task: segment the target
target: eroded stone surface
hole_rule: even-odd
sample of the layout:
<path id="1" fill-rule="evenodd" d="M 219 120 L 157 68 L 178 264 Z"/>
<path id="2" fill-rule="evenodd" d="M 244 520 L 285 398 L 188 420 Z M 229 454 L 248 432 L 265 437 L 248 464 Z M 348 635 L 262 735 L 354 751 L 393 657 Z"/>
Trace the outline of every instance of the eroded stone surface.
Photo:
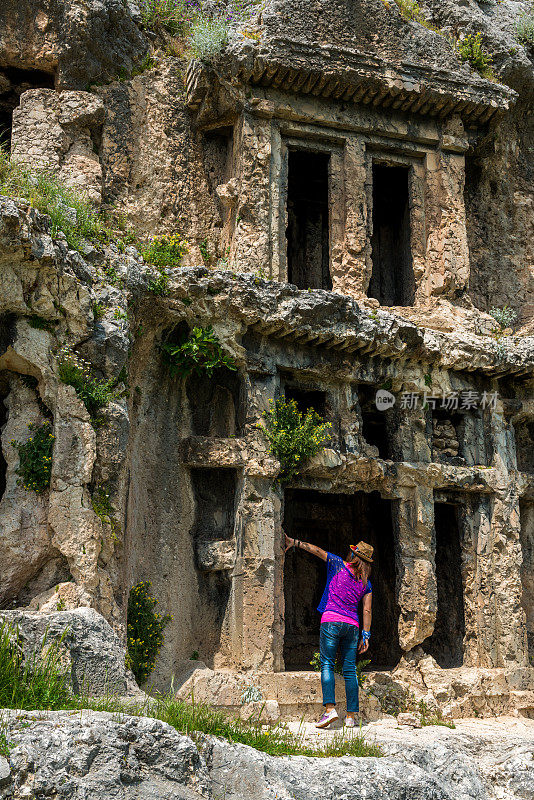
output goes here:
<path id="1" fill-rule="evenodd" d="M 505 0 L 497 6 L 428 1 L 419 12 L 446 35 L 403 18 L 396 4 L 368 0 L 351 9 L 342 1 L 273 0 L 253 14 L 246 31 L 233 27 L 225 53 L 210 64 L 185 63 L 176 44 L 151 34 L 156 60 L 133 79 L 126 78 L 148 47 L 134 3 L 4 4 L 0 29 L 0 108 L 15 109 L 11 141 L 15 158 L 49 169 L 96 201 L 115 205 L 143 235 L 178 231 L 190 241 L 181 269 L 169 271 L 169 294 L 158 297 L 150 290 L 154 276 L 134 247 L 85 247 L 86 259 L 52 236 L 45 218 L 13 200 L 0 201 L 0 421 L 2 445 L 0 519 L 6 534 L 0 546 L 1 602 L 42 612 L 92 605 L 123 635 L 128 591 L 139 580 L 151 580 L 162 610 L 173 614 L 153 679 L 164 690 L 174 674 L 185 692 L 195 680 L 192 663 L 203 663 L 206 698 L 237 710 L 243 686 L 260 684 L 271 716 L 316 712 L 319 678 L 308 669 L 317 645 L 316 599 L 323 577 L 315 564 L 281 552 L 281 526 L 339 552 L 355 538 L 367 537 L 376 549 L 370 714 L 383 694 L 398 688 L 456 715 L 532 709 L 532 602 L 533 414 L 531 121 L 532 68 L 526 49 L 513 40 L 515 23 L 526 4 Z M 311 396 L 333 426 L 331 439 L 285 492 L 275 483 L 279 468 L 258 428 L 270 399 L 294 394 L 304 405 Z M 290 156 L 296 149 L 328 160 L 320 206 L 328 213 L 328 241 L 314 242 L 313 281 L 294 271 L 288 249 L 288 220 L 298 217 Z M 376 253 L 380 235 L 377 167 L 404 171 L 403 286 L 376 289 Z M 211 326 L 239 369 L 183 381 L 171 376 L 160 353 L 162 342 L 195 325 Z M 18 485 L 16 442 L 29 438 L 28 424 L 51 418 L 55 436 L 51 489 L 38 497 Z M 73 390 L 58 379 L 57 351 L 67 345 L 87 359 L 97 378 L 116 381 L 116 395 L 94 422 Z M 487 81 L 457 60 L 448 37 L 479 31 L 493 54 L 498 81 Z M 447 409 L 432 397 L 473 395 L 496 400 L 483 408 Z M 487 311 L 506 304 L 517 310 L 520 326 L 500 331 Z M 393 393 L 396 406 L 381 413 L 374 402 L 378 388 Z M 100 491 L 109 498 L 110 513 L 97 512 Z M 415 407 L 400 399 L 413 392 L 422 399 Z"/>
<path id="2" fill-rule="evenodd" d="M 94 798 L 111 796 L 148 798 L 163 796 L 178 800 L 225 797 L 243 800 L 290 798 L 297 800 L 344 797 L 354 800 L 364 796 L 372 800 L 414 798 L 429 800 L 456 798 L 463 800 L 526 800 L 531 796 L 534 767 L 532 761 L 533 731 L 528 721 L 512 720 L 464 721 L 454 730 L 433 726 L 412 732 L 389 721 L 363 726 L 366 741 L 379 743 L 385 755 L 381 758 L 335 758 L 272 757 L 249 747 L 203 736 L 200 752 L 191 740 L 161 721 L 124 715 L 120 721 L 108 713 L 84 712 L 4 712 L 11 745 L 10 764 L 0 785 L 0 797 L 24 798 L 29 790 L 43 792 L 91 793 Z M 301 725 L 298 730 L 302 740 L 318 748 L 330 739 L 332 732 L 311 730 Z M 54 765 L 51 769 L 49 747 L 54 746 Z"/>
<path id="3" fill-rule="evenodd" d="M 17 629 L 26 658 L 31 658 L 31 654 L 39 651 L 45 641 L 61 640 L 61 652 L 66 658 L 69 666 L 71 687 L 75 693 L 102 696 L 115 694 L 122 695 L 135 688 L 135 683 L 130 673 L 126 670 L 124 649 L 120 639 L 105 619 L 92 608 L 77 608 L 73 611 L 57 611 L 53 613 L 47 613 L 46 609 L 40 609 L 41 613 L 22 611 L 2 611 L 0 616 L 13 630 Z"/>
<path id="4" fill-rule="evenodd" d="M 167 724 L 153 719 L 129 717 L 118 723 L 110 713 L 84 712 L 19 712 L 10 714 L 9 725 L 11 780 L 1 783 L 0 794 L 1 798 L 21 798 L 32 792 L 47 796 L 54 793 L 80 797 L 86 794 L 105 800 L 112 796 L 126 799 L 136 797 L 146 800 L 163 796 L 173 800 L 198 800 L 212 797 L 207 770 L 192 740 L 178 733 Z M 53 747 L 53 762 L 49 759 Z"/>

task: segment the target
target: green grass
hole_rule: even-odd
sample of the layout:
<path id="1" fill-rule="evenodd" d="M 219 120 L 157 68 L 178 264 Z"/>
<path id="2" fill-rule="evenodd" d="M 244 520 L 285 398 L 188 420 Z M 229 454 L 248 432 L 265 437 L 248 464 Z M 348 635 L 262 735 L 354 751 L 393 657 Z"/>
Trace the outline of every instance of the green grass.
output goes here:
<path id="1" fill-rule="evenodd" d="M 99 210 L 91 203 L 84 192 L 66 186 L 47 170 L 37 170 L 24 163 L 12 160 L 4 147 L 0 143 L 0 195 L 25 201 L 34 208 L 50 217 L 50 233 L 53 238 L 63 233 L 70 248 L 83 252 L 87 242 L 97 245 L 112 241 L 123 252 L 127 244 L 134 244 L 140 246 L 139 238 L 135 231 L 129 227 L 124 215 L 114 210 L 105 212 Z M 35 316 L 31 318 L 36 322 L 35 327 L 39 324 L 39 317 Z"/>
<path id="2" fill-rule="evenodd" d="M 312 746 L 304 741 L 304 734 L 290 732 L 283 724 L 271 725 L 263 725 L 256 719 L 241 720 L 202 703 L 189 703 L 170 696 L 161 696 L 144 703 L 130 702 L 111 697 L 93 700 L 85 698 L 81 700 L 80 708 L 90 708 L 94 710 L 137 716 L 146 716 L 164 721 L 180 732 L 190 735 L 193 739 L 200 740 L 202 735 L 210 735 L 223 738 L 232 743 L 239 743 L 247 745 L 273 756 L 300 755 L 315 757 L 327 757 L 348 755 L 361 757 L 378 756 L 384 755 L 378 745 L 367 743 L 361 733 L 345 736 L 340 733 L 325 740 L 324 746 Z"/>
<path id="3" fill-rule="evenodd" d="M 77 395 L 83 402 L 93 421 L 96 419 L 98 410 L 106 405 L 116 396 L 115 385 L 116 381 L 112 379 L 107 380 L 99 379 L 93 375 L 91 364 L 65 347 L 58 352 L 58 371 L 60 380 L 65 384 L 73 386 Z"/>
<path id="4" fill-rule="evenodd" d="M 67 633 L 59 640 L 46 641 L 46 635 L 40 650 L 24 660 L 19 631 L 4 621 L 0 626 L 0 708 L 32 710 L 37 709 L 49 709 L 53 710 L 67 707 L 71 699 L 68 668 L 62 665 L 62 643 Z"/>
<path id="5" fill-rule="evenodd" d="M 26 320 L 29 326 L 35 329 L 40 330 L 46 330 L 47 332 L 54 333 L 54 329 L 53 326 L 55 323 L 44 318 L 38 315 L 30 315 Z"/>
<path id="6" fill-rule="evenodd" d="M 326 739 L 324 747 L 313 747 L 304 742 L 303 735 L 293 733 L 280 724 L 272 726 L 262 725 L 256 717 L 244 720 L 230 716 L 203 703 L 186 702 L 169 695 L 150 698 L 142 702 L 114 697 L 90 698 L 71 694 L 69 683 L 69 668 L 62 662 L 63 639 L 69 635 L 67 630 L 59 640 L 44 641 L 42 648 L 24 660 L 19 635 L 17 629 L 4 622 L 0 627 L 0 708 L 21 710 L 90 710 L 110 712 L 119 717 L 125 715 L 149 717 L 163 721 L 200 742 L 203 734 L 221 737 L 233 743 L 242 743 L 274 756 L 289 755 L 300 755 L 321 757 L 349 755 L 356 756 L 381 756 L 382 752 L 377 745 L 367 743 L 361 733 L 345 737 L 341 734 Z M 7 729 L 0 719 L 0 754 L 10 753 Z"/>
<path id="7" fill-rule="evenodd" d="M 13 198 L 25 199 L 33 207 L 49 216 L 51 221 L 51 235 L 56 237 L 61 230 L 66 238 L 68 244 L 72 249 L 81 250 L 86 241 L 100 242 L 106 239 L 108 232 L 102 218 L 83 194 L 62 184 L 49 172 L 32 170 L 28 165 L 11 160 L 5 149 L 0 145 L 0 194 Z"/>
<path id="8" fill-rule="evenodd" d="M 528 49 L 534 46 L 534 14 L 530 13 L 521 15 L 515 25 L 515 39 Z"/>

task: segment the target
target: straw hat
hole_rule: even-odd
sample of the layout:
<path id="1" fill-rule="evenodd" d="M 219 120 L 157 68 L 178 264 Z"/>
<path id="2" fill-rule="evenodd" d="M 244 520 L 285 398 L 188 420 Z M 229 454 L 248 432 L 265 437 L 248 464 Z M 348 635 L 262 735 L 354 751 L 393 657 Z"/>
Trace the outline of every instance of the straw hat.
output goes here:
<path id="1" fill-rule="evenodd" d="M 357 545 L 350 545 L 351 551 L 363 560 L 369 563 L 373 563 L 373 552 L 374 548 L 370 545 L 360 540 Z"/>

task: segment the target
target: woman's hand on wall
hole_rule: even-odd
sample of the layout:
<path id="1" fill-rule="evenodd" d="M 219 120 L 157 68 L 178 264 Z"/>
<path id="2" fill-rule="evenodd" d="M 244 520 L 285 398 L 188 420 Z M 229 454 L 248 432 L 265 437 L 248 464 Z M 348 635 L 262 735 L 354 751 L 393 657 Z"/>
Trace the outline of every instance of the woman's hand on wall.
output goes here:
<path id="1" fill-rule="evenodd" d="M 286 552 L 291 548 L 294 546 L 295 540 L 292 538 L 287 536 L 287 534 L 283 531 L 285 539 L 285 543 L 284 552 Z"/>

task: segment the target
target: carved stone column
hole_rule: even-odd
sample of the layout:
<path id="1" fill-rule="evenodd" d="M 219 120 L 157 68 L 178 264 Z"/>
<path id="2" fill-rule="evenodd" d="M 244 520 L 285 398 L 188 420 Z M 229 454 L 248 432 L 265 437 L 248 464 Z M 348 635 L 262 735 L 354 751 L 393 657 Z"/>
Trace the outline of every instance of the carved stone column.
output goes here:
<path id="1" fill-rule="evenodd" d="M 408 651 L 419 645 L 433 632 L 437 608 L 437 595 L 433 541 L 433 493 L 431 488 L 424 486 L 416 486 L 412 488 L 402 487 L 402 499 L 397 505 L 397 514 L 398 558 L 400 562 L 397 568 L 398 582 L 398 600 L 400 608 L 399 629 L 399 640 L 402 648 Z"/>

